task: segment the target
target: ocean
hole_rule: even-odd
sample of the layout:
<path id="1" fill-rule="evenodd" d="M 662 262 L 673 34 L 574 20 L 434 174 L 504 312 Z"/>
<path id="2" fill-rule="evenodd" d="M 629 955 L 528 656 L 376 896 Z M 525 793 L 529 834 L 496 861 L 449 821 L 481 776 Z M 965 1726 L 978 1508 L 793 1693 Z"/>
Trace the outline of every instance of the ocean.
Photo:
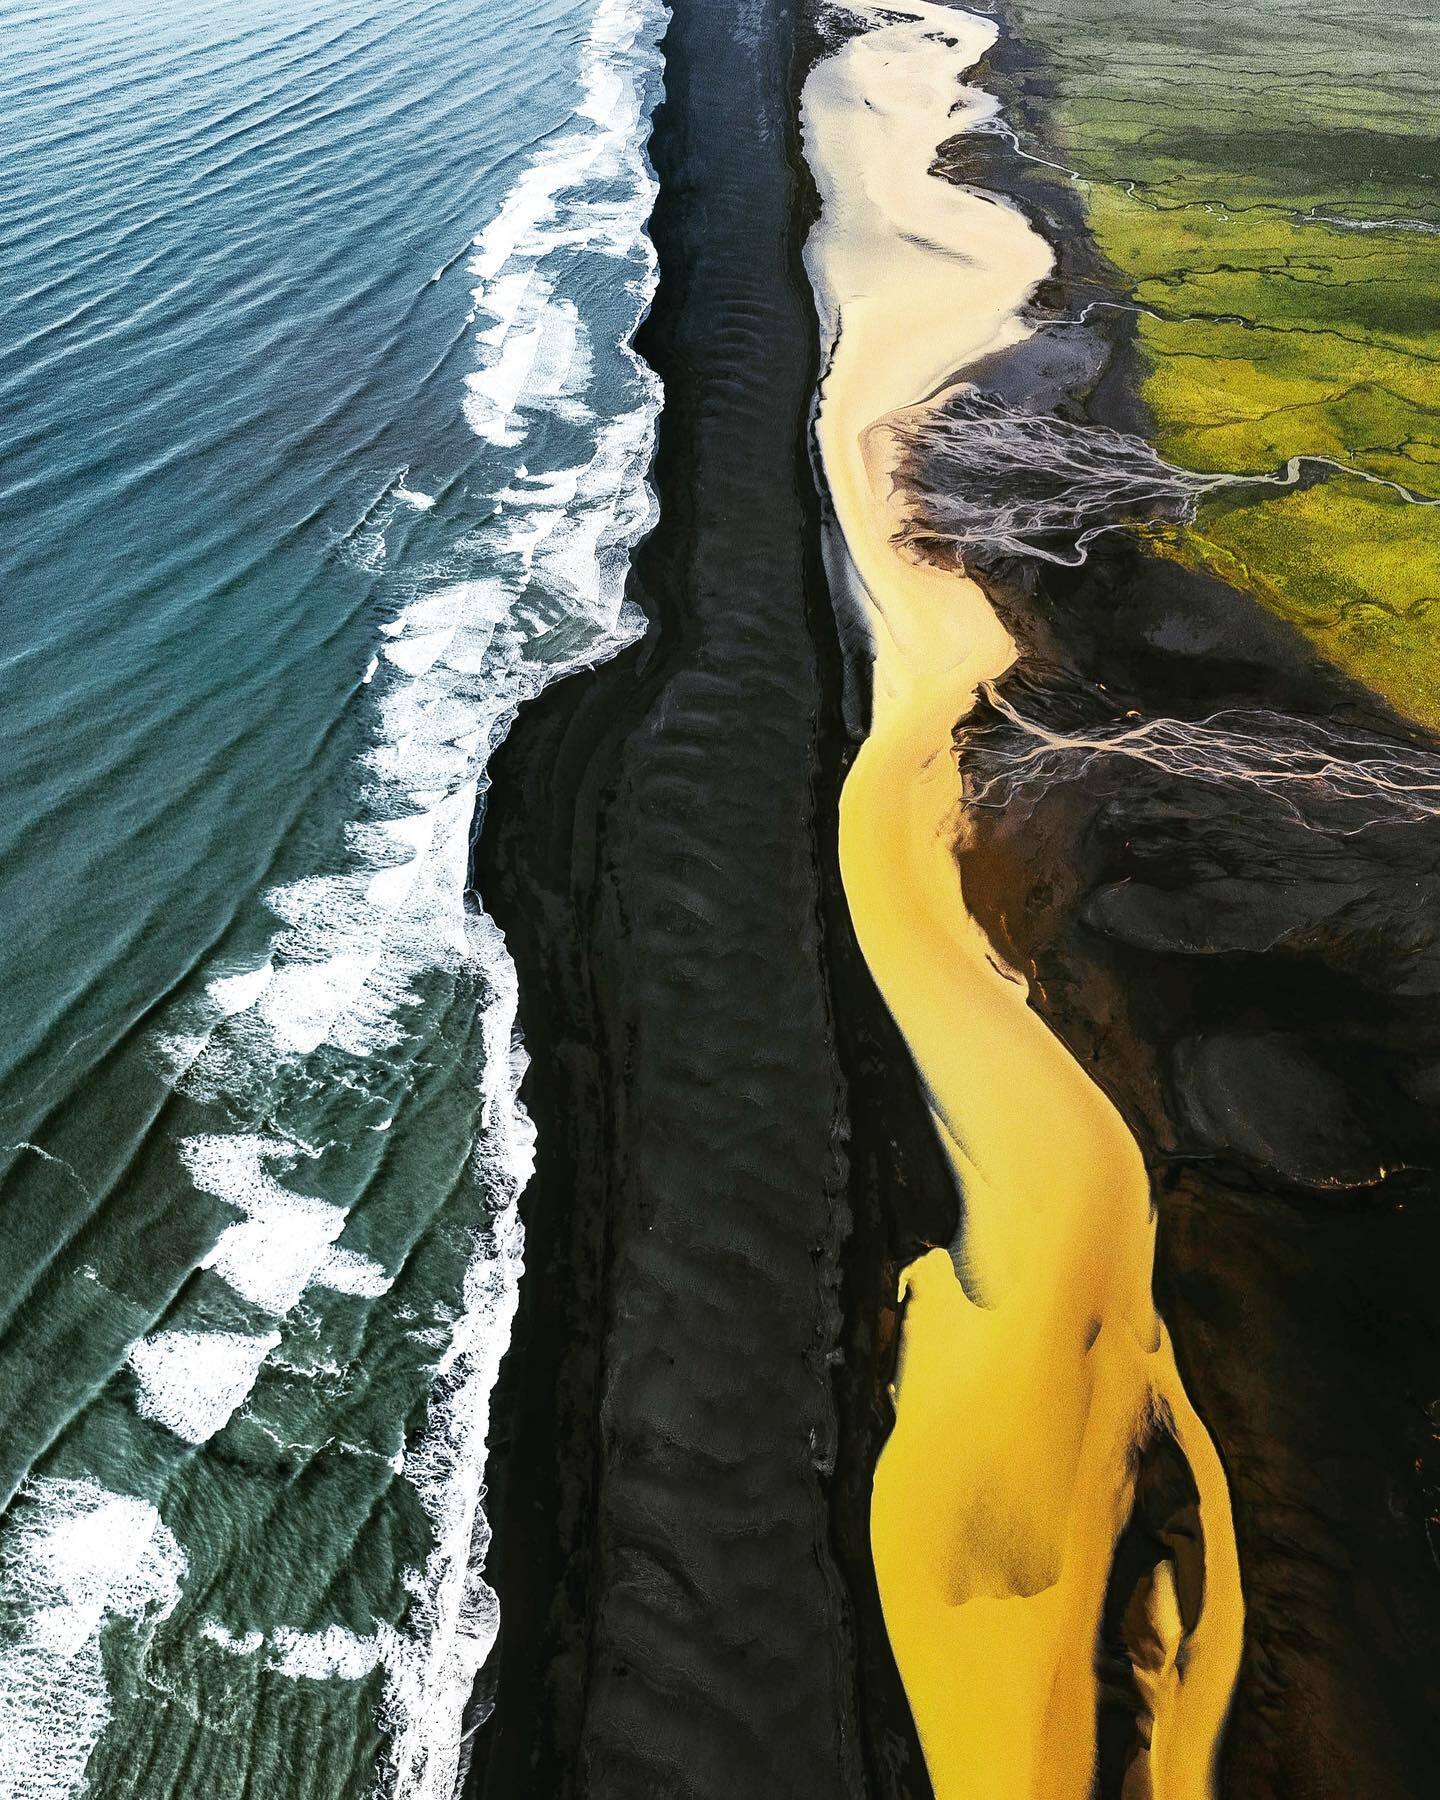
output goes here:
<path id="1" fill-rule="evenodd" d="M 659 0 L 443 1 L 400 11 L 359 0 L 19 6 L 7 18 L 0 398 L 8 448 L 0 484 L 0 700 L 8 741 L 0 874 L 7 965 L 0 1028 L 0 1796 L 443 1796 L 454 1789 L 466 1705 L 498 1627 L 483 1569 L 486 1412 L 524 1267 L 517 1204 L 534 1138 L 519 1102 L 514 970 L 468 874 L 488 755 L 528 697 L 632 641 L 641 623 L 622 595 L 630 548 L 648 528 L 657 381 L 626 346 L 653 293 L 647 122 L 660 94 Z"/>

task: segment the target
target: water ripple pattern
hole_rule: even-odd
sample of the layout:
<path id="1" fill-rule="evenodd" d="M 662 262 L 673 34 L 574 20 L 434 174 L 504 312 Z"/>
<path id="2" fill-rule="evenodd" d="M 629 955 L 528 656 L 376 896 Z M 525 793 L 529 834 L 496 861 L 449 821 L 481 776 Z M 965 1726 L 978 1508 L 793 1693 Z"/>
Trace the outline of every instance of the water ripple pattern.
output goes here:
<path id="1" fill-rule="evenodd" d="M 6 627 L 0 661 L 16 799 L 1 828 L 10 958 L 0 1070 L 0 1173 L 10 1254 L 0 1294 L 0 1390 L 7 1417 L 0 1496 L 0 1789 L 19 1800 L 80 1793 L 449 1796 L 462 1755 L 462 1714 L 499 1623 L 483 1574 L 485 1429 L 524 1257 L 516 1202 L 531 1164 L 512 964 L 468 877 L 488 757 L 525 701 L 632 640 L 640 623 L 623 597 L 630 549 L 654 516 L 646 478 L 660 396 L 628 343 L 653 291 L 647 122 L 659 94 L 659 0 L 501 0 L 481 12 L 442 0 L 399 13 L 354 0 L 143 6 L 122 0 L 96 17 L 41 3 L 13 21 L 5 102 L 15 141 L 0 392 L 13 432 L 0 494 Z"/>

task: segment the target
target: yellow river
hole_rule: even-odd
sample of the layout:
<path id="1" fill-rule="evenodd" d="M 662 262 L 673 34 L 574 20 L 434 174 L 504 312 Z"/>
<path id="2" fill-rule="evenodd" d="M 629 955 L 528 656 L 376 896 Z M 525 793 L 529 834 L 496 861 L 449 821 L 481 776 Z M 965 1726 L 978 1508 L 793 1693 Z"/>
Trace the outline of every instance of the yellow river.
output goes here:
<path id="1" fill-rule="evenodd" d="M 1144 1617 L 1129 1631 L 1143 1738 L 1125 1777 L 1124 1800 L 1205 1800 L 1239 1660 L 1243 1610 L 1227 1484 L 1217 1453 L 1186 1395 L 1152 1293 L 1155 1220 L 1144 1160 L 1118 1112 L 1030 1007 L 1024 981 L 1004 966 L 964 905 L 964 795 L 951 738 L 982 682 L 1004 675 L 1017 650 L 975 582 L 897 549 L 885 418 L 943 393 L 977 358 L 1025 337 L 1024 302 L 1050 269 L 1050 250 L 1015 207 L 931 175 L 937 144 L 994 117 L 993 99 L 963 81 L 996 36 L 989 19 L 909 0 L 901 7 L 845 6 L 871 27 L 815 66 L 803 93 L 804 147 L 822 199 L 807 254 L 828 351 L 815 429 L 831 509 L 831 572 L 867 628 L 874 658 L 872 724 L 842 794 L 840 830 L 844 888 L 863 954 L 909 1046 L 964 1202 L 961 1235 L 907 1269 L 895 1423 L 875 1474 L 870 1535 L 887 1628 L 939 1800 L 1090 1800 L 1096 1757 L 1096 1647 L 1115 1543 L 1131 1511 L 1138 1449 L 1155 1429 L 1168 1430 L 1188 1461 L 1200 1498 L 1204 1599 L 1185 1613 L 1165 1559 L 1137 1600 Z"/>

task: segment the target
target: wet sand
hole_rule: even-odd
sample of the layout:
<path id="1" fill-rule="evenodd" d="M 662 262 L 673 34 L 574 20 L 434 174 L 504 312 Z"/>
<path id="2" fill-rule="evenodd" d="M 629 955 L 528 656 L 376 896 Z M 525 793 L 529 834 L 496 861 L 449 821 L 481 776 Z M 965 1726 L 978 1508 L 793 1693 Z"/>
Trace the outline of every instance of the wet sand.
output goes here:
<path id="1" fill-rule="evenodd" d="M 886 1622 L 938 1794 L 1089 1796 L 1094 1782 L 1098 1690 L 1094 1659 L 1117 1549 L 1133 1509 L 1145 1455 L 1169 1443 L 1192 1487 L 1190 1543 L 1155 1561 L 1135 1593 L 1131 1656 L 1146 1726 L 1134 1793 L 1206 1795 L 1239 1654 L 1242 1610 L 1224 1470 L 1184 1391 L 1151 1297 L 1154 1226 L 1147 1170 L 1120 1115 L 1028 1005 L 1024 981 L 1004 967 L 963 903 L 961 791 L 951 746 L 955 722 L 1015 660 L 1016 648 L 974 581 L 896 550 L 888 440 L 876 422 L 931 397 L 973 363 L 1026 337 L 1020 308 L 1051 269 L 1049 251 L 1019 212 L 931 175 L 938 145 L 988 117 L 989 98 L 957 84 L 995 36 L 988 21 L 918 5 L 914 23 L 877 8 L 851 9 L 875 28 L 818 65 L 804 88 L 804 138 L 823 204 L 807 253 L 830 343 L 816 432 L 836 522 L 830 568 L 840 570 L 874 641 L 874 717 L 840 804 L 844 882 L 861 947 L 918 1067 L 965 1203 L 960 1237 L 909 1268 L 895 1428 L 876 1473 L 872 1538 Z"/>

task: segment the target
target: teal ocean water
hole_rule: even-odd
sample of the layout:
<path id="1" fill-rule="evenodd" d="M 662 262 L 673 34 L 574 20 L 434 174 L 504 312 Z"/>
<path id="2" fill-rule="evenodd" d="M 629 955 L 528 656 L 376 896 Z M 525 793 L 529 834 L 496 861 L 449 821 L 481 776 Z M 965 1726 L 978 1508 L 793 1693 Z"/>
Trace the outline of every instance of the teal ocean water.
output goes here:
<path id="1" fill-rule="evenodd" d="M 518 1101 L 513 968 L 466 879 L 487 755 L 520 705 L 558 674 L 609 654 L 637 630 L 621 596 L 629 548 L 652 518 L 646 476 L 658 395 L 626 343 L 652 291 L 646 122 L 659 93 L 658 0 L 443 0 L 402 9 L 356 0 L 109 0 L 18 7 L 7 15 L 0 395 L 0 678 L 7 802 L 0 819 L 5 975 L 0 994 L 0 1796 L 448 1796 L 463 1752 L 461 1715 L 497 1627 L 483 1575 L 485 1425 L 524 1256 L 515 1203 L 532 1144 Z"/>

